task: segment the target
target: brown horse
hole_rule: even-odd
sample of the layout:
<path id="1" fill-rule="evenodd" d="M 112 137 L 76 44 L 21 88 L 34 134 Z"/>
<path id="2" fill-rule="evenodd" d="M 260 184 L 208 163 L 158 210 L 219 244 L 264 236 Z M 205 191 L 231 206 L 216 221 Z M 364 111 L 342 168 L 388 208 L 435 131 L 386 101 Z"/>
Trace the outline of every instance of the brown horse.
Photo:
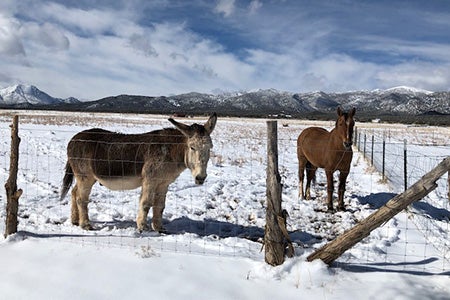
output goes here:
<path id="1" fill-rule="evenodd" d="M 65 197 L 75 177 L 76 183 L 72 190 L 71 213 L 71 222 L 85 229 L 92 229 L 89 221 L 88 212 L 89 195 L 93 186 L 96 181 L 112 190 L 127 190 L 142 187 L 137 218 L 137 230 L 142 231 L 148 229 L 147 220 L 149 209 L 153 207 L 152 229 L 156 231 L 162 231 L 162 215 L 165 205 L 165 200 L 168 187 L 186 168 L 190 169 L 196 184 L 203 184 L 207 175 L 206 171 L 212 145 L 210 134 L 214 129 L 218 116 L 214 113 L 204 125 L 194 124 L 189 126 L 178 122 L 170 118 L 169 120 L 176 128 L 168 128 L 140 134 L 126 134 L 116 133 L 101 129 L 91 129 L 77 133 L 70 141 L 67 148 L 68 159 L 61 194 L 61 200 Z"/>
<path id="2" fill-rule="evenodd" d="M 344 113 L 339 106 L 337 112 L 338 116 L 335 127 L 330 133 L 326 129 L 318 127 L 309 127 L 302 131 L 297 140 L 297 153 L 299 164 L 299 197 L 303 199 L 310 199 L 310 188 L 311 182 L 315 177 L 316 168 L 324 168 L 327 179 L 327 204 L 329 212 L 333 210 L 333 204 L 332 199 L 334 187 L 333 182 L 333 174 L 336 170 L 340 171 L 339 179 L 338 198 L 338 210 L 345 210 L 343 198 L 345 190 L 346 180 L 349 173 L 353 153 L 351 149 L 354 124 L 355 107 L 350 112 Z M 304 171 L 306 167 L 307 179 L 305 194 L 303 190 Z"/>

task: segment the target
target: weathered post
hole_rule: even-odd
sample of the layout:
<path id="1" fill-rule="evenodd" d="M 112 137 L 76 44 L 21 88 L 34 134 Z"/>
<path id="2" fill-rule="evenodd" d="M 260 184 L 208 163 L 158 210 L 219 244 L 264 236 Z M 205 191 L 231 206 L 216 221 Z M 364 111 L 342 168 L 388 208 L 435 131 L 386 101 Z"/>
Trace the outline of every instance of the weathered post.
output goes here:
<path id="1" fill-rule="evenodd" d="M 404 189 L 406 192 L 407 188 L 407 156 L 407 141 L 408 140 L 404 139 Z"/>
<path id="2" fill-rule="evenodd" d="M 396 196 L 387 202 L 386 204 L 353 227 L 345 232 L 334 240 L 324 246 L 307 257 L 307 261 L 311 261 L 317 259 L 322 259 L 325 263 L 330 264 L 346 251 L 352 247 L 357 243 L 369 235 L 372 231 L 385 223 L 412 203 L 421 199 L 427 195 L 437 187 L 436 181 L 445 173 L 450 171 L 450 156 L 445 159 L 432 170 L 426 174 L 418 181 L 403 193 Z"/>
<path id="3" fill-rule="evenodd" d="M 385 181 L 385 149 L 386 143 L 385 132 L 383 132 L 383 136 L 382 151 L 382 180 Z"/>
<path id="4" fill-rule="evenodd" d="M 363 157 L 366 158 L 366 142 L 367 138 L 366 134 L 364 134 L 364 138 L 363 151 Z"/>
<path id="5" fill-rule="evenodd" d="M 375 165 L 374 164 L 374 135 L 372 135 L 371 142 L 371 166 Z"/>
<path id="6" fill-rule="evenodd" d="M 273 266 L 280 265 L 284 262 L 285 249 L 287 244 L 289 248 L 288 256 L 293 256 L 293 250 L 286 227 L 286 223 L 287 213 L 281 209 L 281 177 L 278 170 L 277 127 L 277 121 L 267 121 L 267 167 L 266 190 L 267 200 L 265 233 L 264 237 L 265 257 L 265 262 Z"/>
<path id="7" fill-rule="evenodd" d="M 6 237 L 9 235 L 17 232 L 17 226 L 18 222 L 17 218 L 18 210 L 18 201 L 22 193 L 21 189 L 17 190 L 17 176 L 18 170 L 19 148 L 20 139 L 18 135 L 18 117 L 16 114 L 13 119 L 11 134 L 12 141 L 11 143 L 10 166 L 9 178 L 7 180 L 5 187 L 7 199 L 6 212 L 6 224 L 4 236 Z"/>

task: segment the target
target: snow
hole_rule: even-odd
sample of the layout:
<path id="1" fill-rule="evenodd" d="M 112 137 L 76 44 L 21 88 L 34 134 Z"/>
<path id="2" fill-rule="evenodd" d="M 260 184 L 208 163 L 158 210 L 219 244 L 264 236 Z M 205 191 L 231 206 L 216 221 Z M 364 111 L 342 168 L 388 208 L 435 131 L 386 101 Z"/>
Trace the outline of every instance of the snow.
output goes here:
<path id="1" fill-rule="evenodd" d="M 418 94 L 431 94 L 434 92 L 430 91 L 407 86 L 396 86 L 398 87 L 394 87 L 384 90 L 384 92 L 393 92 L 411 94 L 415 95 Z"/>
<path id="2" fill-rule="evenodd" d="M 272 299 L 280 298 L 343 299 L 447 299 L 450 294 L 450 256 L 448 249 L 450 212 L 445 180 L 442 189 L 393 218 L 343 255 L 330 268 L 319 260 L 307 262 L 305 257 L 369 215 L 399 191 L 396 181 L 382 183 L 380 174 L 355 150 L 345 198 L 347 212 L 324 213 L 326 192 L 324 171 L 319 170 L 311 201 L 299 201 L 298 196 L 297 164 L 295 144 L 296 138 L 303 128 L 314 125 L 330 129 L 334 122 L 319 122 L 296 120 L 283 121 L 283 127 L 279 122 L 279 166 L 283 187 L 283 206 L 289 213 L 288 228 L 295 247 L 295 257 L 286 259 L 284 265 L 273 267 L 264 262 L 261 240 L 265 223 L 265 193 L 266 127 L 265 120 L 220 118 L 212 135 L 214 146 L 208 170 L 208 178 L 203 186 L 196 186 L 187 170 L 171 186 L 167 195 L 164 224 L 169 233 L 160 235 L 154 232 L 137 233 L 135 223 L 139 191 L 113 192 L 96 184 L 91 194 L 90 217 L 96 230 L 88 232 L 70 224 L 70 199 L 59 200 L 59 192 L 66 157 L 65 148 L 69 139 L 78 131 L 94 126 L 124 132 L 141 132 L 171 126 L 166 116 L 103 114 L 78 114 L 22 111 L 20 122 L 21 149 L 18 187 L 24 190 L 19 209 L 19 233 L 0 240 L 0 294 L 2 299 L 130 299 L 140 297 L 159 299 Z M 380 132 L 389 129 L 393 137 L 431 144 L 448 140 L 448 128 L 407 128 L 400 125 L 358 124 L 359 128 Z M 9 163 L 10 114 L 3 112 L 0 116 L 0 132 L 5 138 L 0 143 L 0 181 L 6 182 Z M 430 156 L 441 157 L 449 155 L 449 148 L 432 145 L 413 149 Z M 0 231 L 4 233 L 5 201 L 4 186 L 0 184 Z M 178 119 L 183 122 L 204 122 L 205 119 Z M 395 157 L 389 160 L 391 165 L 398 165 Z"/>

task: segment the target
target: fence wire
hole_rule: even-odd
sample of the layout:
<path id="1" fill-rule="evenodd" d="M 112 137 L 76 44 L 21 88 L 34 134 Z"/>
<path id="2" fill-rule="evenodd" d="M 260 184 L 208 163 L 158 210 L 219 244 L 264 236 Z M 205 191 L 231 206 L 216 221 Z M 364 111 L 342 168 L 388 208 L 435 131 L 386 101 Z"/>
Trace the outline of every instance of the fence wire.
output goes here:
<path id="1" fill-rule="evenodd" d="M 208 177 L 204 185 L 198 187 L 187 170 L 169 187 L 163 218 L 168 235 L 151 232 L 138 233 L 135 224 L 139 201 L 140 190 L 120 192 L 110 191 L 99 185 L 94 185 L 89 206 L 90 217 L 95 231 L 85 231 L 70 223 L 70 194 L 61 202 L 59 198 L 66 157 L 66 146 L 71 137 L 79 131 L 93 127 L 128 133 L 139 133 L 171 126 L 166 117 L 110 114 L 82 114 L 76 117 L 61 113 L 50 115 L 33 113 L 21 116 L 19 128 L 20 147 L 18 187 L 24 190 L 19 209 L 19 230 L 37 238 L 49 238 L 81 244 L 93 244 L 106 247 L 132 247 L 152 251 L 169 251 L 229 256 L 242 256 L 262 258 L 261 251 L 265 222 L 266 182 L 266 120 L 220 118 L 212 135 L 214 145 L 208 167 Z M 370 163 L 363 162 L 360 155 L 355 153 L 347 183 L 346 200 L 347 212 L 331 214 L 326 211 L 326 182 L 323 170 L 318 170 L 316 183 L 313 187 L 313 201 L 305 201 L 298 198 L 298 182 L 296 148 L 297 137 L 305 127 L 318 126 L 331 129 L 335 122 L 315 122 L 296 120 L 279 121 L 278 145 L 279 165 L 283 188 L 283 208 L 289 212 L 288 229 L 296 249 L 296 255 L 303 255 L 331 240 L 369 215 L 381 204 L 402 190 L 403 140 L 404 132 L 393 127 L 386 131 L 371 129 L 366 132 L 386 137 L 387 176 L 391 187 L 380 185 L 381 175 L 370 169 Z M 439 249 L 440 257 L 448 259 L 449 239 L 442 231 L 448 232 L 449 212 L 445 181 L 443 187 L 427 200 L 410 208 L 409 218 L 392 220 L 338 260 L 341 264 L 378 263 L 381 256 L 386 259 L 381 262 L 392 266 L 392 257 L 398 257 L 395 261 L 425 261 L 431 257 L 427 247 Z M 439 161 L 444 145 L 439 144 L 443 139 L 439 133 L 433 132 L 428 139 L 416 131 L 407 136 L 429 146 L 409 145 L 408 182 L 412 184 L 415 180 L 433 168 Z M 1 143 L 0 180 L 6 182 L 9 165 L 10 135 L 9 118 L 2 118 L 0 122 Z M 382 142 L 376 137 L 373 144 L 374 167 L 379 169 Z M 417 230 L 424 234 L 430 244 L 425 247 L 412 238 Z M 0 211 L 0 231 L 4 231 L 5 209 Z M 204 122 L 206 118 L 193 120 L 185 119 L 178 120 L 187 124 Z M 366 140 L 366 156 L 370 162 L 371 144 Z M 1 184 L 0 203 L 5 205 L 5 192 Z M 423 160 L 431 151 L 438 151 L 431 159 Z M 449 262 L 442 262 L 441 270 L 449 270 Z M 431 267 L 423 263 L 422 270 Z M 406 263 L 396 266 L 406 267 Z"/>

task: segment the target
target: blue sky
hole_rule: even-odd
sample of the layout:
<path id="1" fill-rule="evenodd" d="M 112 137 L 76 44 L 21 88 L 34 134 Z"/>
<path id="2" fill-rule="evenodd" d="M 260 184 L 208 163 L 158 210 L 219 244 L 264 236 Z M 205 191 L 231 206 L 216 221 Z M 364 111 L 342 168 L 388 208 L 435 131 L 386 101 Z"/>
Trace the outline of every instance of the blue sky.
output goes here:
<path id="1" fill-rule="evenodd" d="M 153 0 L 97 0 L 1 0 L 0 8 L 0 88 L 17 83 L 32 84 L 54 96 L 61 97 L 72 96 L 83 99 L 95 99 L 116 94 L 169 95 L 193 91 L 202 92 L 236 91 L 273 88 L 290 92 L 367 90 L 405 85 L 434 91 L 450 90 L 450 1 L 362 1 L 216 0 Z"/>

